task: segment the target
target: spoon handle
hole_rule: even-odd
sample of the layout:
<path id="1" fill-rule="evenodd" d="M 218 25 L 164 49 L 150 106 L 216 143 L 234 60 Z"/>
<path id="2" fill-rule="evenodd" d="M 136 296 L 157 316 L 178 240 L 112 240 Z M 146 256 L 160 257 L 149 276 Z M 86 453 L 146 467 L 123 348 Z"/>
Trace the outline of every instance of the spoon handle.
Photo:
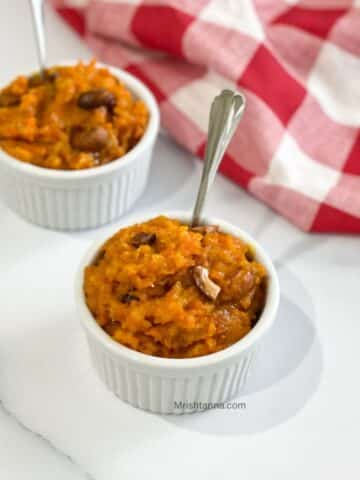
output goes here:
<path id="1" fill-rule="evenodd" d="M 45 40 L 44 17 L 44 4 L 43 0 L 30 0 L 34 28 L 35 32 L 37 47 L 38 58 L 40 69 L 40 73 L 44 74 L 46 62 L 46 45 Z"/>
<path id="2" fill-rule="evenodd" d="M 201 222 L 201 216 L 207 194 L 214 180 L 217 171 L 227 147 L 243 114 L 245 107 L 245 98 L 242 94 L 234 92 L 230 90 L 223 90 L 214 100 L 211 106 L 209 119 L 208 134 L 204 163 L 201 180 L 192 218 L 192 226 L 198 226 Z"/>

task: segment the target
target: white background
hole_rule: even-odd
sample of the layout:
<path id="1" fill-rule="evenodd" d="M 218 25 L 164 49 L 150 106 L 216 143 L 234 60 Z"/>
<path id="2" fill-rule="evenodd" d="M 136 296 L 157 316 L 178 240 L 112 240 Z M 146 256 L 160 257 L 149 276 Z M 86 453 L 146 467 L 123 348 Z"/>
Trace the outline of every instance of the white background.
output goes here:
<path id="1" fill-rule="evenodd" d="M 360 269 L 359 238 L 352 237 L 303 234 L 229 181 L 219 175 L 212 190 L 207 207 L 208 212 L 238 225 L 247 230 L 259 240 L 275 260 L 279 273 L 283 295 L 277 324 L 266 340 L 262 358 L 246 390 L 239 399 L 248 405 L 245 411 L 209 412 L 176 418 L 151 416 L 152 428 L 157 429 L 158 439 L 168 435 L 169 441 L 148 446 L 148 441 L 132 445 L 132 453 L 118 451 L 119 459 L 124 461 L 122 478 L 142 478 L 151 467 L 155 478 L 183 478 L 216 479 L 220 478 L 269 479 L 360 478 L 360 463 L 358 442 L 360 393 L 358 369 L 360 362 L 360 292 L 359 287 Z M 67 448 L 61 449 L 26 428 L 26 420 L 18 421 L 12 403 L 3 401 L 0 411 L 0 479 L 70 480 L 89 478 L 86 460 L 80 464 Z M 156 211 L 191 208 L 200 174 L 200 163 L 163 136 L 158 143 L 149 185 L 143 197 L 136 206 L 137 210 L 150 208 Z M 35 65 L 36 57 L 27 2 L 23 0 L 1 0 L 0 5 L 0 83 L 4 82 Z M 25 223 L 0 204 L 0 281 L 4 282 L 13 265 L 21 265 L 22 252 L 39 241 L 46 245 L 54 245 L 61 241 L 61 234 L 43 230 Z M 77 38 L 50 12 L 48 16 L 49 63 L 72 57 L 90 57 Z M 13 291 L 14 304 L 21 301 L 21 292 L 32 287 L 23 284 L 19 278 L 19 291 Z M 150 421 L 148 415 L 137 412 L 133 429 L 141 429 L 141 422 Z M 100 232 L 87 232 L 72 236 L 86 243 Z M 7 318 L 2 311 L 0 294 L 0 322 L 6 322 Z M 0 400 L 9 398 L 6 391 L 0 390 Z M 170 448 L 164 452 L 164 443 Z"/>

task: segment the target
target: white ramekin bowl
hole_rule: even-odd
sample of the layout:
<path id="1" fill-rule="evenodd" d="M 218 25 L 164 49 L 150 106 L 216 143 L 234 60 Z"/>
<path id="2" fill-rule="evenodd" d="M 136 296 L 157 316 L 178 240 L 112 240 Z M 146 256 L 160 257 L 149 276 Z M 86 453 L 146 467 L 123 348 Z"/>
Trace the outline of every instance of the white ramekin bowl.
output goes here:
<path id="1" fill-rule="evenodd" d="M 277 275 L 272 262 L 260 245 L 249 235 L 235 226 L 215 218 L 204 218 L 204 224 L 218 224 L 221 230 L 240 238 L 254 247 L 256 259 L 266 267 L 269 277 L 266 304 L 259 320 L 250 332 L 242 339 L 224 350 L 205 356 L 188 359 L 166 359 L 140 353 L 124 346 L 113 340 L 96 322 L 86 304 L 83 289 L 84 268 L 88 265 L 108 237 L 95 242 L 82 260 L 76 278 L 76 303 L 81 322 L 86 334 L 92 362 L 101 380 L 122 400 L 142 409 L 159 413 L 186 413 L 213 407 L 217 403 L 222 403 L 232 398 L 244 385 L 262 339 L 271 326 L 276 316 L 279 302 L 279 285 Z M 188 223 L 191 215 L 181 212 L 169 212 L 165 215 Z M 132 217 L 132 224 L 142 222 L 154 217 L 154 214 Z M 128 225 L 117 225 L 116 231 Z"/>
<path id="2" fill-rule="evenodd" d="M 118 218 L 131 207 L 144 191 L 148 178 L 153 148 L 159 129 L 159 109 L 153 95 L 145 85 L 130 74 L 110 66 L 98 63 L 98 65 L 105 66 L 130 89 L 133 94 L 145 102 L 150 112 L 149 123 L 144 135 L 137 145 L 124 156 L 105 165 L 93 168 L 75 171 L 52 170 L 25 163 L 10 156 L 0 149 L 0 196 L 8 207 L 30 222 L 45 227 L 60 230 L 78 230 L 92 228 L 108 223 Z M 58 63 L 71 66 L 75 61 Z"/>

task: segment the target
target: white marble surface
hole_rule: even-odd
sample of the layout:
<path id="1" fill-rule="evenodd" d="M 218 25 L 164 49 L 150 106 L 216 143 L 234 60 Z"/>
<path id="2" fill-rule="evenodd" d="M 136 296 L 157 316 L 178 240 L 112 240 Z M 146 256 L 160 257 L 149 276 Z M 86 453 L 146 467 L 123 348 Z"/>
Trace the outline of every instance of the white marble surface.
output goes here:
<path id="1" fill-rule="evenodd" d="M 207 208 L 213 214 L 238 224 L 257 237 L 275 259 L 279 272 L 283 294 L 279 318 L 267 341 L 260 370 L 256 371 L 241 399 L 246 402 L 246 410 L 238 412 L 210 412 L 177 418 L 137 415 L 129 440 L 133 442 L 131 453 L 124 449 L 123 456 L 124 464 L 122 478 L 142 478 L 150 465 L 155 468 L 157 478 L 186 478 L 191 470 L 197 478 L 212 479 L 227 476 L 253 479 L 358 478 L 360 474 L 360 459 L 358 453 L 358 433 L 360 422 L 360 390 L 356 368 L 360 360 L 360 314 L 359 285 L 360 271 L 359 238 L 338 236 L 319 236 L 303 234 L 224 178 L 220 177 L 216 180 Z M 69 457 L 70 448 L 59 448 L 21 424 L 13 413 L 17 410 L 0 384 L 0 457 L 0 478 L 8 480 L 36 479 L 41 480 L 55 479 L 68 480 L 90 478 L 84 463 Z M 149 187 L 135 208 L 159 210 L 188 208 L 192 205 L 201 165 L 164 136 L 158 143 Z M 0 83 L 35 64 L 31 25 L 26 0 L 3 0 L 0 5 L 0 50 L 2 62 Z M 33 245 L 58 242 L 59 235 L 27 224 L 0 205 L 0 282 L 6 281 L 13 265 L 19 265 L 25 250 L 29 254 Z M 52 15 L 48 15 L 50 63 L 64 58 L 89 56 L 86 48 Z M 149 422 L 157 435 L 151 447 L 144 442 L 134 442 L 134 438 L 150 435 Z M 72 236 L 85 243 L 100 233 L 92 231 Z M 159 439 L 166 435 L 171 446 L 165 455 Z M 6 321 L 5 313 L 0 302 L 0 320 Z M 20 299 L 19 292 L 13 291 L 14 298 Z M 20 284 L 20 291 L 30 286 Z"/>

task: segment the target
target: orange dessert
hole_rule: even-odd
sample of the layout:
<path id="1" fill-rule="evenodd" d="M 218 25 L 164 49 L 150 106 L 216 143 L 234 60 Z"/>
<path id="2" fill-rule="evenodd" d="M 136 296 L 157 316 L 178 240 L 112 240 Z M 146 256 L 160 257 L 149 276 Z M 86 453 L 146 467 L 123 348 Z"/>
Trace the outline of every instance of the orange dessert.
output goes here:
<path id="1" fill-rule="evenodd" d="M 192 228 L 175 220 L 161 216 L 146 222 L 122 229 L 105 243 L 91 264 L 85 269 L 84 288 L 87 305 L 99 325 L 115 340 L 128 347 L 150 355 L 172 358 L 186 358 L 209 354 L 226 348 L 246 335 L 259 318 L 265 303 L 267 273 L 263 265 L 256 261 L 251 247 L 239 239 L 219 231 L 215 225 Z"/>
<path id="2" fill-rule="evenodd" d="M 148 122 L 149 114 L 146 104 L 134 98 L 132 94 L 107 68 L 97 67 L 94 60 L 88 64 L 80 63 L 74 66 L 58 66 L 48 69 L 43 76 L 36 74 L 30 77 L 20 76 L 0 92 L 0 146 L 10 155 L 22 161 L 46 168 L 68 170 L 90 168 L 105 164 L 122 156 L 132 148 L 142 138 Z"/>

